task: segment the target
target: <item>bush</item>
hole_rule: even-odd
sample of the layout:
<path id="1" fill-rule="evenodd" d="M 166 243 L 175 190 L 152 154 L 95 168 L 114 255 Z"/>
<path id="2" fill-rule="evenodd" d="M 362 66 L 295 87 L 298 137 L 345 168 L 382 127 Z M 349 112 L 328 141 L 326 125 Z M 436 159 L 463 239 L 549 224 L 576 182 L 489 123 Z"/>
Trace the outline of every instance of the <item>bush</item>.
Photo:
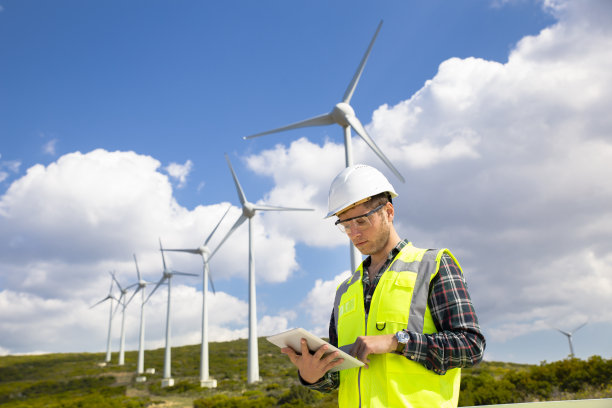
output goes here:
<path id="1" fill-rule="evenodd" d="M 276 401 L 272 398 L 258 395 L 257 397 L 237 396 L 231 397 L 223 394 L 219 394 L 212 397 L 203 399 L 198 399 L 193 402 L 194 408 L 267 408 L 275 405 Z"/>

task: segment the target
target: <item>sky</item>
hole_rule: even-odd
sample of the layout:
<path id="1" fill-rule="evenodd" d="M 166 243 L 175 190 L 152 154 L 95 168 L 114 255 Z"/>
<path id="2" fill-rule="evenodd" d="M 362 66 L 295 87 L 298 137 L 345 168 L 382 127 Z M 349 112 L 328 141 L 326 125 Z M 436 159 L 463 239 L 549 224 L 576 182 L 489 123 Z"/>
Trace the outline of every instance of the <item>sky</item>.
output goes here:
<path id="1" fill-rule="evenodd" d="M 158 240 L 167 248 L 198 248 L 230 208 L 208 245 L 213 250 L 242 212 L 225 155 L 229 158 L 249 202 L 311 209 L 315 211 L 257 213 L 253 225 L 259 337 L 300 326 L 326 337 L 335 286 L 350 273 L 348 241 L 325 216 L 330 182 L 344 166 L 343 130 L 337 125 L 301 129 L 247 140 L 242 137 L 329 112 L 342 97 L 378 25 L 384 22 L 350 104 L 367 130 L 407 181 L 402 184 L 360 138 L 352 136 L 355 161 L 380 168 L 397 190 L 395 224 L 400 235 L 422 248 L 449 248 L 459 259 L 487 342 L 485 360 L 536 364 L 563 359 L 569 354 L 568 340 L 555 328 L 570 331 L 586 322 L 573 336 L 576 357 L 612 356 L 612 309 L 607 306 L 612 296 L 612 114 L 612 3 L 606 0 L 496 0 L 372 2 L 362 1 L 138 1 L 0 0 L 0 355 L 54 352 L 104 352 L 108 327 L 109 303 L 90 307 L 108 295 L 112 270 L 123 287 L 136 282 L 135 253 L 143 278 L 156 283 L 163 269 Z M 209 341 L 225 341 L 248 336 L 248 230 L 246 222 L 230 236 L 209 263 L 216 291 L 206 293 L 210 310 Z M 174 269 L 201 277 L 176 276 L 172 286 L 172 345 L 200 343 L 203 261 L 190 254 L 166 253 L 166 260 Z M 146 349 L 164 347 L 166 289 L 162 285 L 146 305 Z M 139 301 L 135 298 L 126 309 L 126 348 L 138 348 Z M 117 314 L 112 325 L 112 350 L 118 351 L 120 319 Z"/>

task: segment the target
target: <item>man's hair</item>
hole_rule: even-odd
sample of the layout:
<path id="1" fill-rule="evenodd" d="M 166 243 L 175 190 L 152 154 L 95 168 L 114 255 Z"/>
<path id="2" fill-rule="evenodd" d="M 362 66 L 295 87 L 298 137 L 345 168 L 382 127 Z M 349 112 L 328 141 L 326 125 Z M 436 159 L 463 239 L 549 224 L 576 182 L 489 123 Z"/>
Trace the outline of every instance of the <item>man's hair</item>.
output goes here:
<path id="1" fill-rule="evenodd" d="M 385 203 L 390 202 L 392 205 L 392 200 L 391 195 L 387 192 L 383 192 L 376 195 L 372 196 L 370 200 L 369 200 L 365 203 L 368 209 L 373 209 L 382 204 L 387 204 Z"/>

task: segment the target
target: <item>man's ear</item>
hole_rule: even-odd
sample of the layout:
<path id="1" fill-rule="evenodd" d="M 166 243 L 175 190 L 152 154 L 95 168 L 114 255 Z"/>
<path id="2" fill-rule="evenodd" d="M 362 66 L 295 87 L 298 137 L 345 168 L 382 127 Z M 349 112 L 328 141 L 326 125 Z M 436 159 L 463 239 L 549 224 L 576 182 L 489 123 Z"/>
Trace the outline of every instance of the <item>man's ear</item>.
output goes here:
<path id="1" fill-rule="evenodd" d="M 384 210 L 388 217 L 389 221 L 393 221 L 394 217 L 394 208 L 392 203 L 388 202 L 385 206 Z"/>

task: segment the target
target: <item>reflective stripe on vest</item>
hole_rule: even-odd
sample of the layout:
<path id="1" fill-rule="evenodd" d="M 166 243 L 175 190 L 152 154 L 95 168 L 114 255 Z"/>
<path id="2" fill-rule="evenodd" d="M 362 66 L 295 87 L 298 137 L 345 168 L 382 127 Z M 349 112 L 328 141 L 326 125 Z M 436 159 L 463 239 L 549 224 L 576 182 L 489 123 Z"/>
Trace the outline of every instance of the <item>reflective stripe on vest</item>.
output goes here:
<path id="1" fill-rule="evenodd" d="M 348 352 L 358 336 L 394 333 L 404 328 L 419 333 L 437 333 L 428 305 L 429 284 L 438 271 L 441 257 L 445 253 L 453 257 L 448 250 L 428 250 L 416 248 L 409 243 L 399 253 L 381 277 L 372 298 L 369 316 L 365 315 L 362 280 L 363 265 L 359 266 L 352 277 L 338 286 L 334 306 L 334 317 L 340 348 Z M 438 375 L 405 357 L 393 352 L 379 355 L 369 355 L 369 368 L 344 370 L 340 372 L 339 403 L 341 407 L 456 407 L 458 401 L 460 369 L 449 370 L 445 375 Z"/>

